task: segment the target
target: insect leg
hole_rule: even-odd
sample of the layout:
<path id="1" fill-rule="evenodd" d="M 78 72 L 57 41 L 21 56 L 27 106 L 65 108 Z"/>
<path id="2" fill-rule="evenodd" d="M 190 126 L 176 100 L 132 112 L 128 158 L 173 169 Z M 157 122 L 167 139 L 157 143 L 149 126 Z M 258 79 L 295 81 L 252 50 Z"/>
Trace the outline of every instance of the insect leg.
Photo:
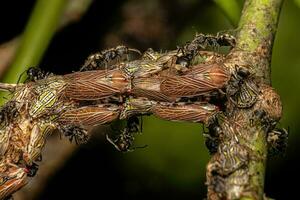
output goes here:
<path id="1" fill-rule="evenodd" d="M 96 53 L 89 56 L 81 68 L 80 71 L 86 71 L 104 69 L 112 69 L 116 67 L 113 65 L 108 65 L 109 63 L 113 61 L 117 58 L 122 58 L 122 56 L 127 55 L 131 52 L 134 52 L 139 54 L 140 56 L 141 54 L 141 52 L 139 50 L 126 47 L 127 46 L 118 46 L 115 48 L 113 48 L 101 51 L 101 52 Z"/>
<path id="2" fill-rule="evenodd" d="M 59 130 L 67 137 L 69 137 L 69 141 L 72 142 L 74 140 L 77 145 L 79 144 L 83 144 L 87 143 L 88 139 L 89 139 L 89 135 L 87 134 L 87 130 L 82 127 L 74 125 L 66 125 L 64 126 L 59 126 Z"/>

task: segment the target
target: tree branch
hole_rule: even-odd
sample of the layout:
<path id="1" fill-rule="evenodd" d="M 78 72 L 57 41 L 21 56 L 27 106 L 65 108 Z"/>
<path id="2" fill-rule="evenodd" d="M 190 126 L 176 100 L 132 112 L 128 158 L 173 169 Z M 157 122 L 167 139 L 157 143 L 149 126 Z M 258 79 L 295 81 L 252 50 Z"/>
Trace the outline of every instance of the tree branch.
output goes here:
<path id="1" fill-rule="evenodd" d="M 257 86 L 257 101 L 254 106 L 246 109 L 241 108 L 237 108 L 235 103 L 229 101 L 226 107 L 225 113 L 226 117 L 220 125 L 222 132 L 219 137 L 220 140 L 217 152 L 213 155 L 207 167 L 208 199 L 263 199 L 264 193 L 264 185 L 265 167 L 267 155 L 267 146 L 266 139 L 268 131 L 272 130 L 281 116 L 282 108 L 280 98 L 276 92 L 269 86 L 271 82 L 270 77 L 270 65 L 273 42 L 276 31 L 282 0 L 246 0 L 239 25 L 239 32 L 237 36 L 237 45 L 226 58 L 225 65 L 234 73 L 237 67 L 246 67 L 251 73 L 249 80 L 245 80 L 243 84 L 247 86 L 246 92 L 252 92 Z"/>

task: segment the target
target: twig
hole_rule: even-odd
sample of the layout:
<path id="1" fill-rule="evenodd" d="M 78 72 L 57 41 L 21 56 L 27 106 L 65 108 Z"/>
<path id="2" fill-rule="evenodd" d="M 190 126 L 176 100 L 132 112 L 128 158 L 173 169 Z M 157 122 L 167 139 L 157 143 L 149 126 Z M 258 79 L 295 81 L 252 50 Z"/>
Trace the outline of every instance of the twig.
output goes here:
<path id="1" fill-rule="evenodd" d="M 226 112 L 228 117 L 221 125 L 223 133 L 220 137 L 220 142 L 218 152 L 213 155 L 207 167 L 208 199 L 263 199 L 264 191 L 264 186 L 265 166 L 267 155 L 267 149 L 266 138 L 267 132 L 271 125 L 262 119 L 259 113 L 264 113 L 268 120 L 276 122 L 280 119 L 282 110 L 280 99 L 273 89 L 268 85 L 271 83 L 270 76 L 270 65 L 272 48 L 277 26 L 282 0 L 269 0 L 265 1 L 255 0 L 246 0 L 239 25 L 239 31 L 237 39 L 237 45 L 227 57 L 225 64 L 232 70 L 237 66 L 243 66 L 248 68 L 254 75 L 260 89 L 258 102 L 252 107 L 248 109 L 237 109 L 231 102 L 227 106 Z"/>

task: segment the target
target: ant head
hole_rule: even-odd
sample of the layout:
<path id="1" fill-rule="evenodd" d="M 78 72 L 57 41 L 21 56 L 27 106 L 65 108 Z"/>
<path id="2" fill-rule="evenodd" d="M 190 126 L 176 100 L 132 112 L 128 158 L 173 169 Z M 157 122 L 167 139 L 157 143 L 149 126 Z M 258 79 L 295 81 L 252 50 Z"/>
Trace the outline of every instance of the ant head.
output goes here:
<path id="1" fill-rule="evenodd" d="M 38 71 L 38 69 L 34 67 L 30 67 L 27 71 L 27 76 L 31 77 L 36 76 L 36 75 Z"/>
<path id="2" fill-rule="evenodd" d="M 249 76 L 250 74 L 250 72 L 246 67 L 235 65 L 237 73 L 240 77 L 245 78 Z"/>

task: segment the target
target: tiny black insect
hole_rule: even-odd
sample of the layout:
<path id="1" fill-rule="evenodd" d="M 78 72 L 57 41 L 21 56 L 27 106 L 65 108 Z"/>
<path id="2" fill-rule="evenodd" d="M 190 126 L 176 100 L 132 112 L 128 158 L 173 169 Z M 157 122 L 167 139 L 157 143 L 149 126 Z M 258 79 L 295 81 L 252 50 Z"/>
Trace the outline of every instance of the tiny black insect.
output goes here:
<path id="1" fill-rule="evenodd" d="M 177 60 L 176 59 L 176 64 L 179 64 L 183 66 L 181 67 L 188 67 L 193 58 L 196 56 L 199 50 L 203 50 L 207 49 L 207 47 L 217 48 L 221 46 L 228 46 L 233 47 L 236 45 L 236 41 L 234 37 L 228 34 L 217 34 L 216 36 L 207 34 L 208 35 L 202 34 L 197 34 L 194 39 L 190 42 L 186 43 L 183 47 L 178 47 L 178 53 L 182 53 L 182 56 L 179 56 Z"/>
<path id="2" fill-rule="evenodd" d="M 68 125 L 60 127 L 59 126 L 59 130 L 65 135 L 63 136 L 69 137 L 69 141 L 72 142 L 73 142 L 73 139 L 77 145 L 80 144 L 84 144 L 88 142 L 89 137 L 86 130 L 83 128 L 78 126 L 72 125 Z"/>
<path id="3" fill-rule="evenodd" d="M 28 177 L 34 177 L 36 174 L 38 170 L 38 166 L 39 167 L 36 163 L 31 163 L 33 164 L 29 165 L 26 166 L 27 174 Z"/>
<path id="4" fill-rule="evenodd" d="M 20 75 L 18 80 L 17 83 L 19 83 L 24 73 L 26 73 L 27 77 L 25 81 L 24 80 L 25 84 L 27 82 L 32 82 L 30 81 L 34 82 L 38 80 L 44 79 L 51 75 L 52 75 L 52 73 L 46 72 L 45 72 L 42 70 L 38 68 L 34 67 L 30 67 Z"/>
<path id="5" fill-rule="evenodd" d="M 259 88 L 250 72 L 247 68 L 240 66 L 235 65 L 235 70 L 232 74 L 231 78 L 228 83 L 226 87 L 226 94 L 227 96 L 237 107 L 242 108 L 248 108 L 254 105 L 257 101 L 259 92 Z"/>
<path id="6" fill-rule="evenodd" d="M 210 121 L 208 125 L 208 130 L 210 131 L 206 132 L 203 128 L 203 131 L 205 139 L 205 144 L 210 154 L 213 154 L 217 152 L 218 150 L 219 145 L 220 141 L 220 135 L 222 134 L 222 130 L 219 124 L 218 118 L 215 115 Z"/>
<path id="7" fill-rule="evenodd" d="M 130 117 L 127 121 L 126 127 L 121 130 L 121 132 L 117 137 L 116 139 L 113 139 L 108 136 L 108 134 L 106 134 L 106 138 L 118 151 L 125 152 L 129 152 L 135 150 L 133 149 L 141 148 L 145 148 L 147 145 L 140 147 L 131 147 L 135 138 L 134 139 L 134 134 L 141 133 L 142 131 L 142 123 L 140 124 L 138 117 L 134 116 L 132 117 Z"/>

